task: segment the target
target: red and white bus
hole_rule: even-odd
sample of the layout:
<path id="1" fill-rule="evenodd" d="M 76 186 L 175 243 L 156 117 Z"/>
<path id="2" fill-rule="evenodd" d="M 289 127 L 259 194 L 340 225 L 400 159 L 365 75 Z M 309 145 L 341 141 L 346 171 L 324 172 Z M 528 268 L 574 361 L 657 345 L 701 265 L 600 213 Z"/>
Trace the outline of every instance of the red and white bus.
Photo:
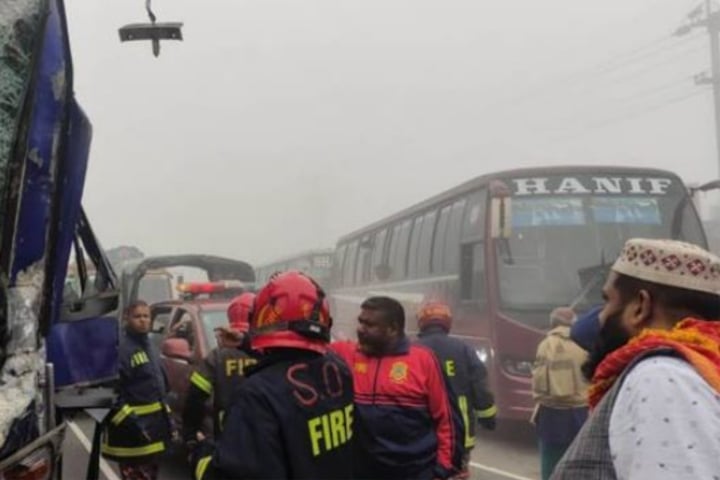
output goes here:
<path id="1" fill-rule="evenodd" d="M 414 334 L 416 309 L 423 300 L 436 299 L 448 301 L 454 312 L 453 334 L 471 343 L 487 366 L 502 418 L 528 419 L 532 409 L 530 375 L 537 344 L 549 326 L 549 313 L 554 307 L 571 305 L 579 312 L 601 301 L 601 287 L 608 269 L 629 237 L 678 238 L 706 247 L 706 237 L 693 204 L 681 179 L 671 172 L 653 169 L 614 167 L 547 167 L 499 172 L 476 178 L 341 238 L 336 247 L 331 293 L 336 328 L 353 338 L 359 303 L 369 295 L 389 295 L 401 301 L 407 310 L 407 331 Z"/>

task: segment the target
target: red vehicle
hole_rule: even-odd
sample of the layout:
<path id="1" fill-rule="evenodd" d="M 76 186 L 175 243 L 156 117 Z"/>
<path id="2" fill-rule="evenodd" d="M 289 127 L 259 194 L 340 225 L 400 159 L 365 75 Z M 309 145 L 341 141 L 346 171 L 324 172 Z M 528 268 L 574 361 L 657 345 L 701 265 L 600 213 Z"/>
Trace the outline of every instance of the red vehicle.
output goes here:
<path id="1" fill-rule="evenodd" d="M 336 247 L 331 295 L 336 328 L 353 337 L 359 304 L 368 295 L 389 295 L 402 301 L 408 313 L 408 332 L 414 329 L 414 313 L 421 302 L 438 298 L 451 304 L 455 317 L 453 334 L 471 342 L 488 368 L 501 417 L 528 420 L 532 409 L 530 377 L 537 344 L 547 329 L 549 312 L 556 306 L 571 305 L 579 312 L 601 301 L 601 288 L 607 271 L 629 237 L 678 238 L 706 247 L 706 237 L 690 197 L 680 178 L 670 172 L 652 169 L 603 167 L 554 167 L 508 171 L 482 176 L 341 238 Z"/>
<path id="2" fill-rule="evenodd" d="M 176 420 L 180 423 L 186 395 L 189 387 L 189 378 L 195 365 L 199 364 L 217 345 L 214 329 L 228 325 L 227 309 L 232 298 L 246 290 L 245 284 L 233 282 L 209 282 L 177 285 L 179 290 L 184 299 L 157 303 L 151 306 L 152 334 L 153 341 L 159 343 L 162 363 L 168 379 L 170 391 L 168 402 Z"/>

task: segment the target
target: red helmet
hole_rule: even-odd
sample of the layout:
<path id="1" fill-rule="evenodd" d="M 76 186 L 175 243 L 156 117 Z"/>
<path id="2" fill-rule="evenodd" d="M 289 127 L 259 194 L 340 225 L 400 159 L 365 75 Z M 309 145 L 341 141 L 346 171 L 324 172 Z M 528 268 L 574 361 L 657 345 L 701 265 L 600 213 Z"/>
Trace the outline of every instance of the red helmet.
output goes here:
<path id="1" fill-rule="evenodd" d="M 249 322 L 255 298 L 255 294 L 250 292 L 245 292 L 232 300 L 228 307 L 227 314 L 231 329 L 241 332 L 246 333 L 249 331 Z"/>
<path id="2" fill-rule="evenodd" d="M 433 325 L 437 325 L 449 332 L 452 325 L 452 313 L 450 307 L 443 302 L 435 301 L 424 303 L 417 313 L 417 321 L 419 330 L 422 331 L 426 328 Z"/>
<path id="3" fill-rule="evenodd" d="M 324 291 L 308 276 L 296 271 L 291 271 L 274 275 L 257 294 L 251 319 L 252 349 L 259 350 L 276 347 L 297 348 L 324 353 L 329 340 L 332 321 Z"/>

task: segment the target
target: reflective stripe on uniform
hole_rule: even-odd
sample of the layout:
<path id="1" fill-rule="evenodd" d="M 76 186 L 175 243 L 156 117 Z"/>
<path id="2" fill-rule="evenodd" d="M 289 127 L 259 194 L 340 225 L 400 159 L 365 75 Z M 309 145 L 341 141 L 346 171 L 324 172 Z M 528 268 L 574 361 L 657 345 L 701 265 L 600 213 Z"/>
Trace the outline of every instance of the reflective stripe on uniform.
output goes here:
<path id="1" fill-rule="evenodd" d="M 111 421 L 116 426 L 123 422 L 129 415 L 133 413 L 132 409 L 129 405 L 125 404 L 119 410 L 112 418 Z"/>
<path id="2" fill-rule="evenodd" d="M 155 403 L 131 406 L 126 404 L 111 418 L 111 422 L 116 426 L 120 425 L 129 415 L 134 414 L 141 416 L 151 414 L 162 410 L 164 405 L 159 402 L 155 402 Z"/>
<path id="3" fill-rule="evenodd" d="M 149 359 L 147 354 L 143 351 L 142 351 L 135 353 L 131 358 L 131 367 L 136 367 L 142 365 L 146 363 L 149 363 Z"/>
<path id="4" fill-rule="evenodd" d="M 165 450 L 164 442 L 160 441 L 139 447 L 113 447 L 106 443 L 103 444 L 101 448 L 102 453 L 116 457 L 136 457 L 149 455 L 159 453 Z"/>
<path id="5" fill-rule="evenodd" d="M 198 388 L 207 394 L 211 396 L 213 389 L 212 383 L 199 373 L 197 372 L 193 372 L 189 381 Z"/>
<path id="6" fill-rule="evenodd" d="M 131 406 L 132 412 L 138 415 L 146 415 L 160 411 L 163 409 L 163 405 L 159 402 L 156 402 L 151 404 Z"/>
<path id="7" fill-rule="evenodd" d="M 206 456 L 199 460 L 195 470 L 195 480 L 202 480 L 203 477 L 212 458 L 211 456 Z"/>
<path id="8" fill-rule="evenodd" d="M 477 410 L 476 413 L 476 417 L 480 419 L 488 418 L 493 417 L 497 414 L 497 409 L 496 405 L 493 405 L 483 410 Z"/>
<path id="9" fill-rule="evenodd" d="M 464 441 L 465 440 L 464 446 L 467 449 L 473 448 L 475 441 L 475 437 L 470 434 L 470 429 L 469 422 L 471 417 L 468 411 L 468 404 L 467 397 L 463 395 L 458 397 L 458 404 L 461 414 L 463 422 L 465 433 Z"/>

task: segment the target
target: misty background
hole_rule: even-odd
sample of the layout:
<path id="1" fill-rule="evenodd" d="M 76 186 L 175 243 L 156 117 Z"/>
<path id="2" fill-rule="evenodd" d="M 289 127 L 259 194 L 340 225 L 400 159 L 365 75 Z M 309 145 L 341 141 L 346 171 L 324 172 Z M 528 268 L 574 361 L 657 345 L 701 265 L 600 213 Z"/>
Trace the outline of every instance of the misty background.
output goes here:
<path id="1" fill-rule="evenodd" d="M 718 178 L 710 87 L 694 85 L 693 75 L 709 70 L 708 37 L 701 28 L 681 38 L 671 35 L 698 2 L 683 0 L 559 0 L 503 2 L 452 0 L 153 0 L 158 21 L 184 21 L 184 42 L 163 42 L 160 58 L 153 58 L 149 42 L 120 43 L 117 30 L 123 24 L 148 21 L 142 0 L 102 1 L 68 0 L 67 9 L 74 59 L 76 93 L 95 128 L 83 203 L 104 247 L 132 243 L 148 254 L 209 253 L 240 258 L 255 263 L 307 249 L 333 246 L 340 236 L 483 173 L 516 167 L 571 164 L 652 166 L 676 171 L 689 183 Z"/>

